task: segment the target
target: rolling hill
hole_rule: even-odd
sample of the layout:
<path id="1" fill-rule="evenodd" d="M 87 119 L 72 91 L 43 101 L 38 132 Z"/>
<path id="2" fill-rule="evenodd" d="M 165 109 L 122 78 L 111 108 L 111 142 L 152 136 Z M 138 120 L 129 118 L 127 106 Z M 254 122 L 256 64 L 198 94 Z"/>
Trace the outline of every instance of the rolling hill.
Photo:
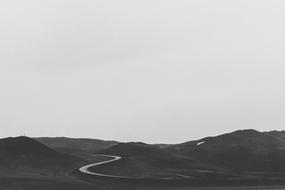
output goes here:
<path id="1" fill-rule="evenodd" d="M 181 144 L 177 144 L 166 148 L 168 150 L 175 153 L 187 156 L 191 156 L 193 158 L 214 166 L 240 171 L 278 171 L 285 171 L 285 145 L 284 132 L 261 132 L 251 129 L 249 130 L 239 130 L 234 132 L 221 135 L 214 137 L 207 137 L 199 140 L 186 142 Z"/>
<path id="2" fill-rule="evenodd" d="M 174 173 L 179 170 L 191 169 L 195 169 L 203 166 L 199 162 L 187 157 L 175 154 L 167 150 L 160 148 L 156 146 L 143 143 L 139 142 L 132 142 L 128 143 L 120 143 L 103 150 L 96 152 L 100 154 L 118 155 L 123 157 L 123 159 L 113 164 L 103 167 L 101 172 L 106 173 L 114 172 L 118 175 L 133 176 L 141 177 L 168 176 L 173 176 L 173 172 Z"/>
<path id="3" fill-rule="evenodd" d="M 8 138 L 0 139 L 0 168 L 1 172 L 6 171 L 22 172 L 41 173 L 57 173 L 62 172 L 68 170 L 72 168 L 76 165 L 84 163 L 85 161 L 79 158 L 72 156 L 60 153 L 46 146 L 31 138 L 26 137 L 22 137 Z"/>
<path id="4" fill-rule="evenodd" d="M 121 143 L 113 141 L 106 141 L 87 139 L 51 138 L 46 138 L 34 139 L 26 137 L 20 137 L 0 139 L 0 179 L 5 180 L 9 175 L 13 181 L 18 180 L 19 184 L 24 178 L 27 181 L 31 180 L 37 183 L 44 183 L 47 179 L 49 184 L 58 184 L 61 180 L 66 182 L 66 186 L 72 187 L 72 183 L 85 187 L 85 183 L 70 176 L 69 172 L 87 163 L 85 159 L 79 158 L 69 154 L 91 153 L 106 154 L 122 156 L 121 160 L 104 165 L 96 166 L 90 169 L 96 172 L 113 175 L 146 178 L 160 178 L 183 179 L 195 181 L 207 181 L 246 180 L 251 179 L 259 181 L 273 180 L 285 180 L 285 131 L 277 131 L 261 132 L 251 129 L 249 130 L 240 130 L 213 137 L 208 137 L 179 144 L 171 145 L 158 144 L 154 145 L 139 142 Z M 44 140 L 45 144 L 39 142 Z M 92 188 L 89 184 L 87 188 Z"/>
<path id="5" fill-rule="evenodd" d="M 71 154 L 84 153 L 93 153 L 100 150 L 107 148 L 113 145 L 117 144 L 117 142 L 115 141 L 107 141 L 95 139 L 80 138 L 76 138 L 56 137 L 42 137 L 40 138 L 36 138 L 34 139 L 38 141 L 43 144 L 44 144 L 49 147 L 60 152 L 63 152 Z"/>

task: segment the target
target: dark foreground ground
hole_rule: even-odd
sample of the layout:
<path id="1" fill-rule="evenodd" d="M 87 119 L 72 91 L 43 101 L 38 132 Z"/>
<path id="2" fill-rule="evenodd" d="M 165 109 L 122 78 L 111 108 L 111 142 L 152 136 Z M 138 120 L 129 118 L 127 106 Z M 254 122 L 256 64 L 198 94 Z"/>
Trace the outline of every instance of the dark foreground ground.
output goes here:
<path id="1" fill-rule="evenodd" d="M 285 189 L 285 182 L 280 181 L 267 183 L 263 181 L 259 181 L 259 183 L 251 184 L 247 182 L 237 181 L 235 183 L 225 184 L 217 184 L 200 182 L 196 184 L 195 183 L 183 183 L 177 182 L 173 184 L 172 183 L 141 181 L 116 180 L 112 179 L 104 179 L 86 175 L 80 173 L 75 171 L 64 172 L 60 173 L 48 174 L 23 173 L 7 172 L 0 171 L 0 190 L 221 190 L 219 189 L 226 190 L 281 190 Z M 105 160 L 106 158 L 90 156 L 90 162 L 96 162 Z"/>
<path id="2" fill-rule="evenodd" d="M 126 181 L 105 179 L 93 177 L 87 177 L 76 172 L 68 173 L 57 174 L 53 176 L 49 175 L 47 176 L 43 175 L 27 174 L 17 174 L 15 173 L 3 174 L 2 175 L 0 171 L 0 190 L 221 190 L 265 190 L 285 190 L 285 186 L 277 183 L 265 184 L 267 185 L 262 184 L 250 185 L 243 182 L 237 182 L 237 185 L 233 184 L 228 185 L 226 184 L 221 185 L 217 184 L 212 185 L 200 183 L 196 185 L 192 184 L 175 183 L 175 184 L 159 182 L 160 183 L 155 182 L 131 181 Z"/>
<path id="3" fill-rule="evenodd" d="M 38 179 L 34 178 L 35 179 L 29 178 L 0 178 L 0 189 L 3 190 L 163 190 L 222 190 L 228 190 L 226 189 L 235 190 L 281 190 L 285 189 L 285 186 L 254 186 L 248 187 L 244 186 L 232 187 L 223 186 L 215 187 L 208 186 L 202 187 L 189 187 L 158 185 L 129 184 L 125 183 L 125 184 L 112 183 L 105 181 L 98 181 L 94 184 L 89 184 L 85 182 L 74 179 L 68 177 L 64 178 L 43 178 L 39 177 Z"/>

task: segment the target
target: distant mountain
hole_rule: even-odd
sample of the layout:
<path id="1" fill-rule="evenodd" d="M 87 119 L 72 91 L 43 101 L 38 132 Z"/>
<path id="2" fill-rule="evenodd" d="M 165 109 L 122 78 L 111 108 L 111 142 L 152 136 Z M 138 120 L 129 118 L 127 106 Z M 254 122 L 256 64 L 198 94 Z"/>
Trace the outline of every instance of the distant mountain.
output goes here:
<path id="1" fill-rule="evenodd" d="M 56 151 L 74 154 L 79 153 L 93 153 L 100 150 L 107 148 L 113 145 L 117 144 L 117 142 L 115 141 L 107 141 L 95 139 L 80 138 L 76 138 L 56 137 L 44 137 L 40 138 L 34 138 L 38 141 L 53 149 L 58 150 Z"/>
<path id="2" fill-rule="evenodd" d="M 105 154 L 110 154 L 119 155 L 125 157 L 138 157 L 151 158 L 152 161 L 159 160 L 161 161 L 165 159 L 170 160 L 176 158 L 172 153 L 167 150 L 164 150 L 158 147 L 151 145 L 139 142 L 132 142 L 128 143 L 119 143 L 106 149 L 99 151 L 98 152 L 98 153 Z"/>
<path id="3" fill-rule="evenodd" d="M 82 164 L 85 161 L 76 157 L 59 153 L 46 146 L 31 138 L 26 137 L 22 137 L 8 138 L 0 139 L 0 171 L 8 170 L 11 171 L 18 171 L 16 172 L 25 171 L 33 171 L 33 172 L 37 171 L 45 173 L 47 172 L 50 173 L 62 172 L 63 170 L 67 170 L 73 166 L 80 163 Z"/>
<path id="4" fill-rule="evenodd" d="M 170 146 L 166 148 L 169 151 L 194 158 L 208 164 L 233 170 L 248 171 L 285 171 L 285 136 L 284 132 L 264 132 L 264 133 L 251 129 L 249 130 L 241 130 L 213 137 L 208 137 L 198 140 Z"/>

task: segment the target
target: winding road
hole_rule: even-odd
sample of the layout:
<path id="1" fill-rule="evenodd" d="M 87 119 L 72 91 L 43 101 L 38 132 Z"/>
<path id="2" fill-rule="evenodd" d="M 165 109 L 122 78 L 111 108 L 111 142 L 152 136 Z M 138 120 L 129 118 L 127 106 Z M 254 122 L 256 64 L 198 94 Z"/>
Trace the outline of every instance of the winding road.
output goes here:
<path id="1" fill-rule="evenodd" d="M 96 156 L 101 156 L 111 158 L 108 160 L 99 162 L 87 165 L 82 167 L 78 169 L 81 173 L 86 174 L 91 176 L 107 178 L 107 179 L 122 180 L 126 180 L 129 182 L 153 182 L 157 183 L 157 182 L 165 184 L 169 182 L 171 184 L 185 184 L 194 185 L 192 184 L 199 185 L 205 185 L 205 181 L 201 180 L 196 180 L 195 177 L 174 173 L 177 177 L 181 177 L 179 178 L 147 178 L 137 177 L 125 176 L 111 175 L 99 173 L 91 171 L 90 170 L 91 167 L 98 166 L 121 160 L 123 158 L 120 156 L 110 155 L 96 154 Z M 248 179 L 234 180 L 225 180 L 214 179 L 210 180 L 207 180 L 207 183 L 212 183 L 216 185 L 219 183 L 221 184 L 232 185 L 234 184 L 239 185 L 242 183 L 255 184 L 257 183 L 260 184 L 260 182 L 258 179 L 257 181 Z M 276 184 L 276 182 L 274 179 L 274 184 Z"/>
<path id="2" fill-rule="evenodd" d="M 95 166 L 103 165 L 108 163 L 115 162 L 122 159 L 122 157 L 120 156 L 111 155 L 95 154 L 95 156 L 101 156 L 110 158 L 110 160 L 103 161 L 87 165 L 80 168 L 79 167 L 79 171 L 85 174 L 91 175 L 99 177 L 104 177 L 116 179 L 142 180 L 146 180 L 147 178 L 136 177 L 126 176 L 111 175 L 99 173 L 91 171 L 90 172 L 90 168 L 94 167 Z M 148 179 L 155 180 L 160 180 L 167 181 L 172 180 L 174 179 L 168 178 L 150 178 Z M 186 179 L 192 178 L 192 177 L 179 174 L 173 174 L 180 177 Z"/>
<path id="3" fill-rule="evenodd" d="M 79 169 L 80 172 L 91 175 L 102 177 L 116 178 L 121 179 L 136 179 L 136 177 L 123 176 L 119 176 L 113 175 L 103 174 L 95 172 L 90 171 L 90 168 L 96 166 L 102 165 L 113 162 L 117 161 L 123 158 L 121 156 L 109 155 L 96 154 L 96 156 L 100 156 L 112 158 L 109 160 L 99 162 L 84 166 L 80 168 Z"/>

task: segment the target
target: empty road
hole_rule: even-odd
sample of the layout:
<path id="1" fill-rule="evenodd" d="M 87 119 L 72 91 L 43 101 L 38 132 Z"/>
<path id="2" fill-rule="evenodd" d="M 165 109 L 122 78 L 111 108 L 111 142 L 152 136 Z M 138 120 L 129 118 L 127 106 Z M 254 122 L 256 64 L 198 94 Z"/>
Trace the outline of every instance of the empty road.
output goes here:
<path id="1" fill-rule="evenodd" d="M 93 171 L 90 171 L 90 168 L 96 166 L 102 165 L 117 161 L 123 158 L 120 156 L 111 155 L 95 154 L 97 156 L 101 156 L 110 158 L 110 160 L 103 161 L 87 165 L 80 168 L 79 167 L 79 171 L 85 174 L 101 177 L 105 177 L 118 179 L 122 179 L 139 180 L 145 180 L 148 178 L 133 177 L 127 176 L 123 176 L 111 175 L 94 172 L 92 172 L 96 169 L 93 169 Z M 170 181 L 174 179 L 169 178 L 150 178 L 149 179 L 153 180 L 157 180 Z M 188 179 L 192 177 L 188 176 L 187 176 L 179 174 L 173 174 L 175 175 L 185 179 L 187 178 Z"/>
<path id="2" fill-rule="evenodd" d="M 116 161 L 121 159 L 123 157 L 118 156 L 108 155 L 95 154 L 98 156 L 102 156 L 111 158 L 110 159 L 110 160 L 99 162 L 84 166 L 79 169 L 79 171 L 83 172 L 84 173 L 92 175 L 101 176 L 110 177 L 110 175 L 100 174 L 101 173 L 91 172 L 89 169 L 92 167 L 102 165 L 108 163 Z"/>

